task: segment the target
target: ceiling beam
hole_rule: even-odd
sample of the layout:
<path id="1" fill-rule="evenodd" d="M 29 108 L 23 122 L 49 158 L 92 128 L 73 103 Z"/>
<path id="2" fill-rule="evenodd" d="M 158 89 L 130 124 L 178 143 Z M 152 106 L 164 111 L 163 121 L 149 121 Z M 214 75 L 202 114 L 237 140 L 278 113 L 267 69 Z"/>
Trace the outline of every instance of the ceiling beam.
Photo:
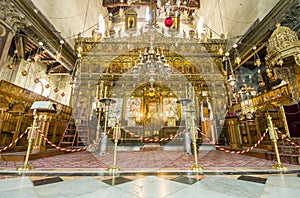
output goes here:
<path id="1" fill-rule="evenodd" d="M 38 15 L 35 11 L 35 7 L 31 1 L 29 0 L 12 0 L 16 6 L 30 21 L 33 25 L 33 27 L 36 31 L 35 33 L 40 37 L 42 41 L 49 41 L 49 45 L 51 46 L 51 51 L 55 52 L 60 46 L 60 40 L 64 40 L 60 34 L 55 29 L 47 19 L 39 12 L 38 11 Z M 75 63 L 77 57 L 76 57 L 73 49 L 66 41 L 62 47 L 62 56 L 67 63 L 68 64 L 65 64 L 66 69 L 71 70 Z"/>

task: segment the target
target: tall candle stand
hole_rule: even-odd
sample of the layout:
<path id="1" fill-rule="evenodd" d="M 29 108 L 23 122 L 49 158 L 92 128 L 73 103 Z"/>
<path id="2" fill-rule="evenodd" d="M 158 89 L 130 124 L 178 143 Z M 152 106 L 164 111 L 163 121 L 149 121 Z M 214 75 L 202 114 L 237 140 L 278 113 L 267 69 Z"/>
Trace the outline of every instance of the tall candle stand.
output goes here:
<path id="1" fill-rule="evenodd" d="M 101 102 L 105 104 L 105 116 L 104 129 L 102 133 L 101 134 L 100 151 L 99 155 L 104 155 L 106 154 L 107 146 L 107 141 L 108 137 L 106 133 L 107 127 L 108 112 L 109 110 L 110 104 L 115 103 L 116 103 L 116 100 L 115 100 L 111 98 L 104 98 L 100 99 L 100 103 Z"/>
<path id="2" fill-rule="evenodd" d="M 187 116 L 187 104 L 191 102 L 193 100 L 186 98 L 182 98 L 184 99 L 181 99 L 175 102 L 178 103 L 182 104 L 185 118 L 185 122 L 186 130 L 188 130 L 189 126 L 188 127 Z M 191 140 L 190 133 L 186 132 L 185 135 L 184 140 L 185 138 L 185 152 L 187 155 L 191 155 L 192 154 L 191 149 Z"/>
<path id="3" fill-rule="evenodd" d="M 117 155 L 117 147 L 118 141 L 121 137 L 121 130 L 120 125 L 118 120 L 117 123 L 115 127 L 114 128 L 113 138 L 114 140 L 114 154 L 113 165 L 108 168 L 108 171 L 111 172 L 119 171 L 120 169 L 120 167 L 116 165 Z"/>
<path id="4" fill-rule="evenodd" d="M 200 171 L 204 169 L 198 164 L 198 157 L 197 144 L 196 133 L 197 129 L 196 129 L 194 121 L 194 117 L 192 115 L 191 120 L 191 126 L 192 142 L 194 154 L 194 163 L 190 168 L 190 169 L 196 171 Z"/>

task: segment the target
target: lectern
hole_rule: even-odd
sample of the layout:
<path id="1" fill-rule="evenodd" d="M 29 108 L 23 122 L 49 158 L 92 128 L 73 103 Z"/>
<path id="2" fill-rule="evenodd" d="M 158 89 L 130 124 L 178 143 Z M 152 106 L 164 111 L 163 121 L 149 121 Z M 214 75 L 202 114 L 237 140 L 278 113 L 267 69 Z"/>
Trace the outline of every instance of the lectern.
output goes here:
<path id="1" fill-rule="evenodd" d="M 35 101 L 31 107 L 32 110 L 33 108 L 35 118 L 33 119 L 36 119 L 37 127 L 41 130 L 43 134 L 47 137 L 49 128 L 50 122 L 53 116 L 56 112 L 56 105 L 49 101 Z M 46 148 L 46 143 L 43 139 L 39 133 L 35 133 L 33 137 L 34 141 L 33 142 L 32 153 L 34 153 L 45 152 Z"/>
<path id="2" fill-rule="evenodd" d="M 45 142 L 37 131 L 37 127 L 38 128 L 45 134 L 46 138 L 47 136 L 49 125 L 49 123 L 54 113 L 56 113 L 56 105 L 48 101 L 36 101 L 32 104 L 31 109 L 33 109 L 33 113 L 34 117 L 32 127 L 28 127 L 29 131 L 28 138 L 28 146 L 24 163 L 24 165 L 16 169 L 20 171 L 25 170 L 30 170 L 34 168 L 34 167 L 28 164 L 28 163 L 30 152 L 34 153 L 43 152 L 45 151 Z"/>

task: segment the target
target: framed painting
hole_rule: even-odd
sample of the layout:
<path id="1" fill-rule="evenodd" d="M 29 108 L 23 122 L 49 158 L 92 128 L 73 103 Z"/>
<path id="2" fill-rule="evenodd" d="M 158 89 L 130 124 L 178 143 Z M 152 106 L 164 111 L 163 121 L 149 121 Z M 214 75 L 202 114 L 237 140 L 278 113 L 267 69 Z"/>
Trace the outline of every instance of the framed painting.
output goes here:
<path id="1" fill-rule="evenodd" d="M 270 100 L 269 95 L 269 93 L 264 93 L 263 96 L 263 100 L 264 102 L 268 102 Z"/>
<path id="2" fill-rule="evenodd" d="M 174 98 L 170 97 L 171 98 L 163 98 L 163 121 L 166 122 L 167 122 L 169 117 L 176 118 L 178 117 L 178 104 L 176 103 L 177 99 L 178 98 Z"/>
<path id="3" fill-rule="evenodd" d="M 283 86 L 281 89 L 282 96 L 288 96 L 289 94 L 287 86 Z"/>
<path id="4" fill-rule="evenodd" d="M 134 117 L 136 119 L 140 119 L 141 115 L 141 98 L 137 97 L 132 97 L 134 98 L 128 98 L 126 102 L 126 113 L 125 118 L 127 121 L 130 117 Z"/>
<path id="5" fill-rule="evenodd" d="M 109 108 L 108 115 L 108 117 L 120 119 L 122 119 L 123 99 L 124 98 L 115 98 L 113 99 L 117 102 L 116 103 L 112 103 Z"/>
<path id="6" fill-rule="evenodd" d="M 281 97 L 281 89 L 279 88 L 275 90 L 275 97 L 277 98 Z"/>

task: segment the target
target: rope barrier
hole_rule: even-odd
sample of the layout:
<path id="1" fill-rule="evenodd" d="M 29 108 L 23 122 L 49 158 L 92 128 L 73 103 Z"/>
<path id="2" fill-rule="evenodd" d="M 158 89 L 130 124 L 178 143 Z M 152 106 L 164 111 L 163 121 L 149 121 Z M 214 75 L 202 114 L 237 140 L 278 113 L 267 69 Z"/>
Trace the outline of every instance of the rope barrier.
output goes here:
<path id="1" fill-rule="evenodd" d="M 268 132 L 268 129 L 266 129 L 266 130 L 262 136 L 261 137 L 259 141 L 258 139 L 258 142 L 254 144 L 254 145 L 247 149 L 239 151 L 235 151 L 231 150 L 225 148 L 214 144 L 215 147 L 221 151 L 228 153 L 235 154 L 242 154 L 248 152 L 249 152 L 258 146 L 263 140 Z"/>
<path id="2" fill-rule="evenodd" d="M 16 139 L 8 145 L 0 149 L 0 152 L 4 151 L 12 147 L 12 145 L 16 144 L 28 131 L 30 129 L 26 129 L 25 132 L 24 132 Z"/>
<path id="3" fill-rule="evenodd" d="M 42 138 L 49 144 L 53 147 L 57 149 L 57 150 L 69 152 L 78 152 L 86 150 L 86 149 L 91 147 L 92 145 L 91 143 L 89 146 L 85 146 L 81 148 L 76 149 L 72 149 L 64 148 L 60 147 L 53 143 L 44 135 L 40 129 L 38 129 L 38 131 Z"/>
<path id="4" fill-rule="evenodd" d="M 144 137 L 137 135 L 136 134 L 131 132 L 125 128 L 123 127 L 120 128 L 122 129 L 131 136 L 133 136 L 135 138 L 140 139 L 144 141 L 153 142 L 160 142 L 174 139 L 175 138 L 178 136 L 182 135 L 182 134 L 186 133 L 187 129 L 186 129 L 181 132 L 180 133 L 178 129 L 177 132 L 173 137 L 172 137 L 157 139 Z"/>
<path id="5" fill-rule="evenodd" d="M 283 139 L 287 141 L 292 145 L 298 148 L 300 148 L 300 145 L 296 144 L 293 140 L 287 137 L 287 136 L 277 129 L 276 131 L 282 135 Z"/>

